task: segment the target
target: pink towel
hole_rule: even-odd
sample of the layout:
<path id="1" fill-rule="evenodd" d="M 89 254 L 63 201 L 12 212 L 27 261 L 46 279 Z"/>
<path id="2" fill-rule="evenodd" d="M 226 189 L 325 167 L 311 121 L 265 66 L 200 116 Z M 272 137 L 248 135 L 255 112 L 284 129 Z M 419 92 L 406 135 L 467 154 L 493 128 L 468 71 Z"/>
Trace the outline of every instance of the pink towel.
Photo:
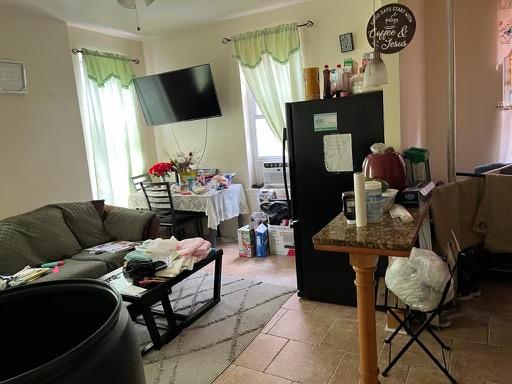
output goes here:
<path id="1" fill-rule="evenodd" d="M 210 242 L 198 237 L 195 238 L 187 239 L 178 242 L 176 248 L 182 256 L 196 257 L 201 259 L 206 257 L 211 249 L 211 245 Z"/>

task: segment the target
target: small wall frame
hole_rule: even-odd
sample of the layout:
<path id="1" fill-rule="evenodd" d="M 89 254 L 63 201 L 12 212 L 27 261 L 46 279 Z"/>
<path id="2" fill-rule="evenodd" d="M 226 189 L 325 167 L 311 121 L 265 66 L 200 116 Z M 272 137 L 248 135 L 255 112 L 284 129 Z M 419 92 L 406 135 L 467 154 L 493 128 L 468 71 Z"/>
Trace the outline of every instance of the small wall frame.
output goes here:
<path id="1" fill-rule="evenodd" d="M 346 33 L 339 35 L 340 46 L 341 50 L 342 53 L 349 52 L 354 50 L 354 44 L 353 37 L 352 33 Z"/>
<path id="2" fill-rule="evenodd" d="M 14 61 L 4 60 L 0 60 L 0 94 L 27 94 L 27 85 L 26 80 L 25 67 L 24 63 Z"/>

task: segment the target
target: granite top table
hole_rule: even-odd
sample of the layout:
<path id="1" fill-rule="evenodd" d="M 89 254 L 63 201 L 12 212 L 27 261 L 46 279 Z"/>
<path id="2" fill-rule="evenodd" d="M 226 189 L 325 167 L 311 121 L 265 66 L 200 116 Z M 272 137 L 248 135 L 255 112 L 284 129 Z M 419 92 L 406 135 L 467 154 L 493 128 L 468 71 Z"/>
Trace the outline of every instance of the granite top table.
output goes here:
<path id="1" fill-rule="evenodd" d="M 381 223 L 373 224 L 368 224 L 366 227 L 358 228 L 354 225 L 348 225 L 342 212 L 337 216 L 313 237 L 313 241 L 315 249 L 326 251 L 343 252 L 373 253 L 377 251 L 378 255 L 387 256 L 397 256 L 408 257 L 410 252 L 413 247 L 421 227 L 421 224 L 428 210 L 428 204 L 420 208 L 408 209 L 413 217 L 413 221 L 409 223 L 403 223 L 399 218 L 393 219 L 387 212 L 384 219 Z"/>
<path id="2" fill-rule="evenodd" d="M 365 227 L 358 228 L 354 225 L 347 225 L 346 220 L 343 214 L 337 216 L 313 237 L 314 248 L 318 250 L 336 252 L 350 255 L 350 262 L 356 274 L 355 284 L 357 291 L 358 332 L 359 336 L 359 362 L 360 384 L 379 384 L 379 369 L 377 363 L 377 350 L 375 312 L 374 272 L 377 265 L 379 256 L 389 256 L 408 257 L 413 247 L 429 207 L 428 204 L 421 208 L 408 210 L 413 217 L 413 221 L 409 223 L 404 223 L 399 219 L 393 219 L 386 212 L 383 222 L 376 224 L 369 224 Z"/>

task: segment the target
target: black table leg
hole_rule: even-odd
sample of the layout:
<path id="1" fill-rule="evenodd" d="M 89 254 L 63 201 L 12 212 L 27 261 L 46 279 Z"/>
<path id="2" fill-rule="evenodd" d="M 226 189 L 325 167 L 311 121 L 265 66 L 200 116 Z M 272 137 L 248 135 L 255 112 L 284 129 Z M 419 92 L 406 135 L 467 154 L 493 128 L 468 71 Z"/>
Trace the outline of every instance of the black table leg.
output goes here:
<path id="1" fill-rule="evenodd" d="M 221 286 L 222 264 L 222 254 L 221 254 L 216 258 L 215 262 L 214 279 L 214 286 L 213 299 L 215 303 L 221 302 L 220 301 L 221 297 Z"/>
<path id="2" fill-rule="evenodd" d="M 162 347 L 163 341 L 161 337 L 150 307 L 143 305 L 141 308 L 141 313 L 143 317 L 145 325 L 147 328 L 151 338 L 154 348 L 158 350 Z"/>
<path id="3" fill-rule="evenodd" d="M 209 228 L 209 234 L 211 246 L 214 248 L 216 248 L 217 244 L 217 229 L 215 229 Z"/>
<path id="4" fill-rule="evenodd" d="M 164 296 L 161 301 L 163 309 L 164 314 L 168 324 L 168 330 L 166 339 L 172 340 L 180 331 L 177 323 L 176 318 L 174 313 L 168 296 Z"/>

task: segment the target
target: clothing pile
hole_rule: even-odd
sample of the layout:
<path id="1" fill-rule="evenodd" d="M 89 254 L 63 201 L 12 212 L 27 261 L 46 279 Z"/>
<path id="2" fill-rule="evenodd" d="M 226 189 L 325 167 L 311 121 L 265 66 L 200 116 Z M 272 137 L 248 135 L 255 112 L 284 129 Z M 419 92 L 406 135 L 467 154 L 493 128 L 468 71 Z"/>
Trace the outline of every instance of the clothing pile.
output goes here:
<path id="1" fill-rule="evenodd" d="M 199 237 L 178 241 L 174 236 L 170 239 L 164 239 L 146 240 L 140 245 L 135 247 L 135 250 L 129 253 L 125 256 L 125 260 L 154 261 L 164 261 L 168 267 L 156 272 L 156 276 L 163 277 L 174 277 L 184 270 L 192 270 L 196 262 L 201 260 L 208 256 L 211 250 L 211 243 Z"/>

